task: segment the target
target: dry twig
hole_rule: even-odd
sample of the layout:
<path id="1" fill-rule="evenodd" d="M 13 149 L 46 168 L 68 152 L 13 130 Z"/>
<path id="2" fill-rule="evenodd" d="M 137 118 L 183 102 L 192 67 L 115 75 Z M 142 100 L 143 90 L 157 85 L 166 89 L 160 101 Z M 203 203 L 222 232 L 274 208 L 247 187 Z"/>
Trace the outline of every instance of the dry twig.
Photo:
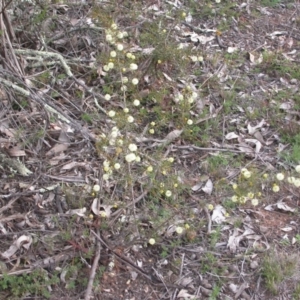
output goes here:
<path id="1" fill-rule="evenodd" d="M 91 299 L 92 296 L 91 295 L 94 281 L 96 273 L 96 269 L 97 269 L 100 258 L 101 252 L 101 244 L 99 240 L 97 240 L 96 249 L 96 254 L 94 258 L 92 268 L 91 268 L 89 280 L 88 285 L 86 290 L 84 299 L 87 300 Z M 99 235 L 99 230 L 97 233 L 98 237 Z"/>

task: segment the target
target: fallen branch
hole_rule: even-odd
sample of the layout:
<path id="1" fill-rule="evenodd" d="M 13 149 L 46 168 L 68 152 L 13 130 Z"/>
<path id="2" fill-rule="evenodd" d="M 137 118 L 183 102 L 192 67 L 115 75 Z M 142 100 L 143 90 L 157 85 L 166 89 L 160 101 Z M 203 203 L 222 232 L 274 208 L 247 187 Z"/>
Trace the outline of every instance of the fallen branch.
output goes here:
<path id="1" fill-rule="evenodd" d="M 92 268 L 91 268 L 89 280 L 88 285 L 86 290 L 84 299 L 87 300 L 91 299 L 92 297 L 91 295 L 96 272 L 100 258 L 101 252 L 101 248 L 102 250 L 101 244 L 99 240 L 97 240 L 96 249 L 96 254 L 94 258 Z M 99 235 L 99 232 L 96 233 Z"/>
<path id="2" fill-rule="evenodd" d="M 95 103 L 99 110 L 100 110 L 106 114 L 106 113 L 105 109 L 100 106 L 97 99 L 98 98 L 102 99 L 100 100 L 105 100 L 104 96 L 99 94 L 95 94 L 92 90 L 92 89 L 88 87 L 74 76 L 71 70 L 66 61 L 61 54 L 52 52 L 47 52 L 34 50 L 26 49 L 17 49 L 14 51 L 18 54 L 27 55 L 33 55 L 41 57 L 49 58 L 53 58 L 59 61 L 68 77 L 71 77 L 77 84 L 81 86 L 87 91 L 91 94 L 93 95 Z"/>

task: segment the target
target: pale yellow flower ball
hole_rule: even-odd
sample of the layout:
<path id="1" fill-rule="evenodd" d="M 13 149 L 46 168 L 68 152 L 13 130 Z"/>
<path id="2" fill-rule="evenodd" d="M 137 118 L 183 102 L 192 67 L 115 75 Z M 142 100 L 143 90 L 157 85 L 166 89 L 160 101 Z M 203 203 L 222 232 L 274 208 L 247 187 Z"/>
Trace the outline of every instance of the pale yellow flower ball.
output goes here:
<path id="1" fill-rule="evenodd" d="M 239 202 L 242 204 L 245 204 L 247 201 L 248 200 L 247 197 L 243 196 L 239 198 Z"/>
<path id="2" fill-rule="evenodd" d="M 154 245 L 156 242 L 154 238 L 150 238 L 148 242 L 150 245 Z"/>
<path id="3" fill-rule="evenodd" d="M 125 48 L 124 47 L 122 44 L 118 44 L 117 46 L 117 50 L 120 51 L 121 51 Z"/>
<path id="4" fill-rule="evenodd" d="M 254 193 L 250 192 L 247 194 L 247 197 L 251 199 L 254 198 Z"/>
<path id="5" fill-rule="evenodd" d="M 278 173 L 276 176 L 277 180 L 282 181 L 284 178 L 284 174 L 282 173 Z"/>
<path id="6" fill-rule="evenodd" d="M 151 173 L 153 171 L 153 167 L 152 166 L 148 166 L 147 168 L 147 172 Z"/>
<path id="7" fill-rule="evenodd" d="M 136 155 L 133 153 L 129 153 L 131 154 L 127 154 L 125 157 L 125 160 L 129 163 L 135 161 L 136 159 Z"/>
<path id="8" fill-rule="evenodd" d="M 102 211 L 101 210 L 100 215 L 102 218 L 106 218 L 107 216 L 106 212 Z"/>
<path id="9" fill-rule="evenodd" d="M 247 179 L 251 177 L 251 172 L 247 170 L 244 172 L 243 173 L 243 177 Z"/>
<path id="10" fill-rule="evenodd" d="M 105 167 L 109 167 L 110 166 L 110 162 L 108 160 L 104 160 L 103 163 L 104 168 Z"/>
<path id="11" fill-rule="evenodd" d="M 138 65 L 134 63 L 131 63 L 130 65 L 130 69 L 133 70 L 137 70 L 138 69 Z"/>
<path id="12" fill-rule="evenodd" d="M 123 32 L 119 32 L 117 35 L 118 38 L 120 39 L 124 38 L 124 36 Z"/>
<path id="13" fill-rule="evenodd" d="M 135 106 L 139 106 L 140 105 L 140 101 L 137 99 L 136 98 L 133 102 L 134 107 Z"/>
<path id="14" fill-rule="evenodd" d="M 190 57 L 193 62 L 197 62 L 198 60 L 197 56 L 190 56 Z"/>
<path id="15" fill-rule="evenodd" d="M 113 62 L 109 62 L 107 66 L 108 66 L 109 69 L 113 69 L 114 67 L 114 63 Z"/>
<path id="16" fill-rule="evenodd" d="M 172 192 L 169 190 L 168 189 L 165 193 L 166 198 L 167 197 L 171 197 L 172 196 Z"/>
<path id="17" fill-rule="evenodd" d="M 100 185 L 96 184 L 98 185 L 94 185 L 93 187 L 93 191 L 97 193 L 98 192 L 100 191 Z"/>
<path id="18" fill-rule="evenodd" d="M 114 117 L 116 114 L 116 112 L 112 110 L 108 112 L 108 116 L 110 117 Z"/>
<path id="19" fill-rule="evenodd" d="M 115 30 L 118 28 L 117 24 L 115 23 L 114 22 L 111 26 L 112 29 Z"/>
<path id="20" fill-rule="evenodd" d="M 190 96 L 194 99 L 196 99 L 198 97 L 198 93 L 196 92 L 192 92 L 192 96 Z"/>
<path id="21" fill-rule="evenodd" d="M 128 82 L 128 78 L 126 77 L 122 77 L 122 83 L 127 83 Z"/>
<path id="22" fill-rule="evenodd" d="M 280 189 L 278 185 L 274 184 L 272 188 L 273 192 L 279 192 Z"/>
<path id="23" fill-rule="evenodd" d="M 102 176 L 103 180 L 106 180 L 106 182 L 109 178 L 110 177 L 109 174 L 103 174 L 103 178 Z"/>
<path id="24" fill-rule="evenodd" d="M 134 122 L 134 118 L 132 116 L 128 116 L 127 121 L 127 122 L 132 123 Z"/>
<path id="25" fill-rule="evenodd" d="M 179 226 L 177 227 L 176 228 L 176 233 L 178 234 L 182 234 L 183 232 L 183 228 Z"/>
<path id="26" fill-rule="evenodd" d="M 105 172 L 109 172 L 110 168 L 111 167 L 105 166 L 104 165 L 103 169 Z"/>
<path id="27" fill-rule="evenodd" d="M 118 132 L 116 131 L 112 131 L 110 135 L 110 137 L 114 139 L 118 136 Z"/>
<path id="28" fill-rule="evenodd" d="M 138 148 L 137 147 L 135 144 L 129 144 L 128 149 L 132 152 L 137 151 Z"/>
<path id="29" fill-rule="evenodd" d="M 112 35 L 108 34 L 106 36 L 106 41 L 111 42 L 113 39 Z"/>
<path id="30" fill-rule="evenodd" d="M 207 208 L 212 211 L 214 208 L 215 207 L 211 204 L 209 204 L 208 203 Z"/>
<path id="31" fill-rule="evenodd" d="M 114 167 L 116 170 L 120 169 L 121 165 L 119 163 L 115 163 L 114 166 Z"/>
<path id="32" fill-rule="evenodd" d="M 110 57 L 114 58 L 114 57 L 118 56 L 117 55 L 116 51 L 111 51 L 110 53 Z"/>
<path id="33" fill-rule="evenodd" d="M 136 78 L 134 78 L 133 80 L 132 78 L 132 83 L 133 85 L 137 85 L 139 82 L 140 81 Z"/>
<path id="34" fill-rule="evenodd" d="M 104 96 L 105 100 L 109 101 L 111 98 L 112 97 L 108 94 L 107 94 Z"/>
<path id="35" fill-rule="evenodd" d="M 234 197 L 233 195 L 231 199 L 232 201 L 233 202 L 237 202 L 238 200 L 238 198 L 235 194 Z"/>
<path id="36" fill-rule="evenodd" d="M 300 187 L 300 179 L 295 179 L 296 180 L 292 183 L 297 187 Z"/>

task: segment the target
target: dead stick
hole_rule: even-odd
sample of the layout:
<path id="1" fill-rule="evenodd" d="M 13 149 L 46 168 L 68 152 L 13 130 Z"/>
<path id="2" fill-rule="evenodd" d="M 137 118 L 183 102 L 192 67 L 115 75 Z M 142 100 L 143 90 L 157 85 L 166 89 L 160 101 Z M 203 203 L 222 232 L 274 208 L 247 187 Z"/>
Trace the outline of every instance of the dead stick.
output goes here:
<path id="1" fill-rule="evenodd" d="M 86 290 L 84 299 L 87 300 L 91 299 L 92 295 L 91 296 L 94 281 L 96 273 L 96 269 L 97 269 L 100 258 L 101 250 L 101 244 L 99 240 L 97 240 L 96 254 L 94 258 L 93 263 L 90 274 L 88 285 Z M 97 232 L 98 234 L 99 236 L 99 232 Z"/>

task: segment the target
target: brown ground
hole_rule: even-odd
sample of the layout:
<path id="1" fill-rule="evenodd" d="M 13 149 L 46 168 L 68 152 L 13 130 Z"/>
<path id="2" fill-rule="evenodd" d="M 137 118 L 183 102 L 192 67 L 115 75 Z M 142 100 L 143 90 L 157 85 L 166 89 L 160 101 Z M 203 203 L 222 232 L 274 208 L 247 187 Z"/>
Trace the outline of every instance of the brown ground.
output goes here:
<path id="1" fill-rule="evenodd" d="M 100 46 L 104 52 L 103 33 L 71 33 L 72 26 L 89 15 L 93 4 L 50 4 L 47 10 L 48 17 L 37 28 L 29 17 L 35 8 L 29 5 L 18 4 L 20 18 L 12 17 L 13 28 L 17 37 L 12 45 L 13 49 L 41 49 L 41 37 L 53 38 L 54 42 L 49 42 L 47 51 L 60 53 L 68 60 L 79 56 L 82 62 L 71 66 L 74 77 L 64 78 L 54 83 L 46 77 L 37 77 L 42 68 L 28 68 L 30 53 L 21 54 L 16 51 L 18 63 L 14 60 L 7 35 L 3 37 L 1 46 L 2 64 L 1 76 L 31 91 L 29 107 L 13 108 L 26 99 L 3 83 L 0 106 L 0 163 L 1 169 L 0 194 L 1 266 L 0 299 L 46 299 L 35 286 L 47 291 L 52 299 L 174 299 L 297 299 L 294 294 L 299 278 L 298 272 L 288 276 L 277 286 L 278 292 L 276 296 L 268 290 L 261 272 L 263 260 L 266 254 L 281 260 L 287 253 L 296 266 L 299 262 L 299 241 L 292 242 L 299 233 L 299 190 L 286 185 L 276 194 L 265 190 L 264 201 L 256 207 L 245 205 L 231 210 L 229 218 L 220 226 L 211 221 L 212 214 L 202 203 L 223 204 L 225 199 L 231 197 L 232 190 L 220 188 L 210 195 L 190 190 L 204 173 L 214 179 L 215 187 L 223 176 L 229 186 L 239 175 L 239 168 L 230 165 L 222 166 L 211 172 L 205 168 L 205 161 L 214 151 L 179 148 L 191 145 L 179 138 L 173 142 L 172 154 L 176 159 L 176 167 L 188 188 L 182 206 L 172 208 L 172 220 L 186 219 L 189 214 L 192 228 L 179 238 L 170 228 L 173 222 L 167 222 L 158 228 L 148 220 L 153 211 L 147 205 L 147 196 L 127 209 L 123 207 L 132 201 L 119 184 L 104 185 L 101 180 L 103 158 L 95 146 L 95 140 L 108 125 L 102 113 L 88 126 L 79 129 L 80 115 L 95 105 L 88 93 L 78 82 L 82 77 L 85 85 L 95 87 L 95 93 L 102 93 L 97 75 L 88 66 Z M 282 77 L 275 68 L 269 68 L 273 61 L 263 61 L 261 72 L 254 72 L 254 63 L 263 50 L 284 53 L 293 59 L 292 64 L 299 64 L 300 33 L 299 26 L 299 2 L 279 2 L 275 7 L 265 6 L 258 1 L 248 4 L 234 0 L 232 9 L 236 13 L 227 17 L 227 24 L 220 36 L 203 45 L 195 43 L 205 56 L 202 75 L 194 79 L 204 87 L 206 81 L 211 94 L 204 100 L 213 104 L 222 116 L 219 126 L 229 126 L 231 120 L 245 117 L 245 112 L 233 111 L 223 116 L 223 92 L 208 79 L 219 70 L 234 80 L 243 79 L 244 86 L 235 94 L 243 106 L 244 95 L 251 95 L 252 105 L 260 110 L 266 109 L 272 113 L 272 92 L 293 85 L 297 94 L 298 85 L 292 84 L 290 74 Z M 291 168 L 277 155 L 280 145 L 278 128 L 286 126 L 286 132 L 297 132 L 298 128 L 266 114 L 266 124 L 262 133 L 266 142 L 258 156 L 245 156 L 244 165 L 249 162 L 261 171 Z M 101 183 L 100 200 L 103 194 L 113 194 L 122 204 L 112 209 L 112 216 L 105 221 L 99 216 L 89 217 L 94 197 L 86 187 Z M 33 280 L 32 292 L 14 298 L 13 290 L 25 283 L 24 277 L 5 286 L 4 274 L 17 275 L 35 272 L 39 272 Z M 196 14 L 189 27 L 179 23 L 180 32 L 193 32 L 193 28 L 217 29 L 222 25 L 220 19 L 212 17 L 197 19 Z M 45 104 L 38 101 L 42 91 L 46 103 L 51 103 L 73 121 L 68 128 L 76 128 L 72 134 L 44 109 Z M 214 56 L 224 58 L 228 47 L 238 47 L 244 54 L 244 59 L 231 65 L 230 58 L 222 60 L 227 65 L 225 69 L 218 63 L 205 62 Z M 134 33 L 138 35 L 138 27 L 126 14 L 126 2 L 119 1 L 112 14 L 119 17 L 119 23 L 126 28 L 137 28 Z M 167 7 L 165 1 L 142 1 L 144 17 L 150 18 L 157 10 L 148 8 L 153 5 L 162 11 Z M 28 176 L 13 173 L 8 158 L 19 159 L 32 173 Z M 225 139 L 212 133 L 207 149 L 223 143 Z M 93 262 L 97 271 L 92 290 L 87 294 L 87 283 L 90 278 Z M 245 137 L 251 138 L 244 123 L 234 123 L 235 129 Z M 160 68 L 171 78 L 175 70 L 167 63 Z M 56 78 L 61 66 L 55 65 L 48 70 L 51 78 Z M 148 244 L 149 233 L 156 233 L 159 238 L 153 247 Z M 13 250 L 10 246 L 21 236 L 25 239 Z M 25 84 L 22 75 L 33 81 L 35 89 Z M 186 1 L 181 9 L 187 12 L 192 2 Z M 59 183 L 52 191 L 40 192 L 40 188 L 48 188 Z M 161 203 L 160 209 L 169 210 L 169 202 Z M 81 214 L 73 210 L 86 207 L 88 211 Z M 169 110 L 170 100 L 165 98 L 164 109 Z M 58 280 L 46 285 L 45 277 Z M 134 190 L 135 199 L 143 192 Z M 162 83 L 152 80 L 153 87 Z M 58 38 L 54 34 L 69 33 Z M 36 129 L 41 129 L 38 139 Z M 210 222 L 212 232 L 207 232 Z M 282 201 L 287 207 L 278 206 Z M 126 221 L 119 223 L 122 216 Z M 254 125 L 259 123 L 252 119 Z"/>

